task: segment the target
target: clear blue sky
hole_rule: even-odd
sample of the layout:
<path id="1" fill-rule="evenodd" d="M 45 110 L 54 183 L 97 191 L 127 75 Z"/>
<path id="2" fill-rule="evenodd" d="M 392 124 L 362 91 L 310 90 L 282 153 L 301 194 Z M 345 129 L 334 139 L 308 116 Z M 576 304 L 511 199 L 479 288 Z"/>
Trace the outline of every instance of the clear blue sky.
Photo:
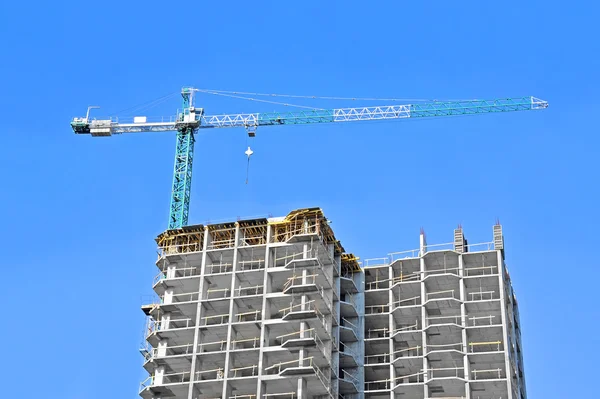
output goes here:
<path id="1" fill-rule="evenodd" d="M 69 119 L 84 115 L 87 105 L 100 105 L 103 116 L 179 90 L 184 84 L 213 89 L 331 96 L 448 99 L 487 98 L 532 95 L 551 101 L 547 111 L 401 122 L 268 128 L 257 131 L 248 186 L 244 184 L 246 139 L 244 130 L 216 130 L 198 135 L 191 212 L 191 223 L 271 213 L 278 216 L 298 207 L 322 206 L 346 249 L 366 258 L 417 247 L 419 228 L 424 226 L 430 242 L 449 242 L 454 228 L 461 222 L 470 242 L 488 241 L 496 217 L 505 227 L 507 261 L 520 300 L 528 391 L 532 399 L 591 397 L 588 382 L 599 355 L 597 292 L 598 269 L 598 145 L 599 52 L 596 3 L 547 1 L 465 2 L 344 1 L 165 2 L 108 0 L 101 2 L 3 2 L 0 6 L 1 169 L 4 180 L 0 204 L 5 310 L 1 329 L 4 381 L 1 397 L 65 399 L 137 398 L 138 382 L 145 378 L 137 349 L 142 337 L 143 316 L 138 306 L 156 274 L 154 237 L 166 227 L 174 149 L 174 133 L 126 135 L 101 140 L 72 134 Z M 273 110 L 274 106 L 202 95 L 198 101 L 210 114 Z M 152 108 L 150 115 L 171 115 L 180 105 L 178 97 Z M 320 107 L 362 105 L 344 101 L 310 103 Z"/>

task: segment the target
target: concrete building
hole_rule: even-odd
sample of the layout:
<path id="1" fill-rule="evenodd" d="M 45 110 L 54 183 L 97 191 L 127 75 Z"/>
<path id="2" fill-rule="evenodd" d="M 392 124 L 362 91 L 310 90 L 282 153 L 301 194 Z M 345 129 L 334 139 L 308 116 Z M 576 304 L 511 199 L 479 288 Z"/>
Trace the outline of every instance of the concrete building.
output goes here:
<path id="1" fill-rule="evenodd" d="M 422 233 L 420 248 L 361 263 L 343 249 L 319 208 L 295 210 L 285 217 L 245 220 L 229 223 L 190 226 L 164 232 L 156 239 L 159 247 L 158 270 L 153 286 L 158 299 L 143 308 L 148 320 L 143 350 L 145 368 L 150 375 L 141 385 L 140 394 L 144 399 L 184 398 L 189 399 L 225 398 L 229 399 L 380 398 L 417 398 L 526 399 L 518 311 L 505 265 L 501 226 L 494 226 L 494 242 L 468 245 L 461 229 L 456 229 L 454 243 L 428 246 Z"/>
<path id="2" fill-rule="evenodd" d="M 365 261 L 365 398 L 409 398 L 526 399 L 518 307 L 504 259 L 504 246 L 501 225 L 495 225 L 493 231 L 493 241 L 480 244 L 468 244 L 461 228 L 454 231 L 454 241 L 448 244 L 427 245 L 423 231 L 420 237 L 420 249 L 390 254 L 384 258 Z"/>
<path id="3" fill-rule="evenodd" d="M 148 316 L 144 366 L 151 376 L 141 386 L 140 395 L 144 398 L 233 398 L 240 399 L 271 398 L 276 399 L 352 397 L 358 395 L 364 385 L 363 372 L 363 274 L 355 258 L 345 252 L 319 208 L 296 210 L 283 218 L 243 220 L 232 223 L 191 226 L 164 232 L 157 239 L 160 252 L 157 264 L 159 271 L 153 287 L 160 300 L 143 308 Z"/>

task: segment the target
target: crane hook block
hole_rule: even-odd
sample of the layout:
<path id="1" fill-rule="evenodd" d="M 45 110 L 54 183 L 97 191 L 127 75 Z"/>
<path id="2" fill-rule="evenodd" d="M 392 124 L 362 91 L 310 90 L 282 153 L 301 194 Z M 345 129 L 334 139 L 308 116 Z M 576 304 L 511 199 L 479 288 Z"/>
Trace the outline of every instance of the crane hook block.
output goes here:
<path id="1" fill-rule="evenodd" d="M 247 131 L 248 136 L 251 138 L 255 137 L 256 135 L 256 125 L 251 124 L 247 124 L 245 127 Z"/>

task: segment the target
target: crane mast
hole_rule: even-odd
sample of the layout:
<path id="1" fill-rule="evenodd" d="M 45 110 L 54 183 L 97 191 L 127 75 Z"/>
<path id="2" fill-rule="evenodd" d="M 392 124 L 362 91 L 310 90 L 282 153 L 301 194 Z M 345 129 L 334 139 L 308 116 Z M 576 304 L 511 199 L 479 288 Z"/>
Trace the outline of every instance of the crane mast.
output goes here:
<path id="1" fill-rule="evenodd" d="M 90 110 L 98 107 L 89 107 L 86 116 L 82 118 L 74 118 L 70 124 L 75 134 L 89 134 L 95 137 L 110 136 L 114 134 L 152 132 L 176 131 L 176 149 L 168 229 L 178 229 L 188 224 L 194 150 L 195 134 L 199 129 L 216 128 L 244 127 L 252 138 L 255 134 L 257 127 L 322 123 L 349 122 L 480 114 L 534 110 L 540 110 L 548 107 L 548 102 L 532 96 L 502 99 L 454 101 L 436 101 L 414 104 L 348 108 L 303 110 L 298 111 L 216 115 L 206 116 L 202 108 L 195 108 L 193 100 L 196 89 L 189 87 L 184 87 L 181 92 L 182 98 L 182 109 L 173 117 L 162 118 L 149 122 L 146 117 L 136 117 L 131 120 L 114 118 L 106 119 L 90 119 Z"/>

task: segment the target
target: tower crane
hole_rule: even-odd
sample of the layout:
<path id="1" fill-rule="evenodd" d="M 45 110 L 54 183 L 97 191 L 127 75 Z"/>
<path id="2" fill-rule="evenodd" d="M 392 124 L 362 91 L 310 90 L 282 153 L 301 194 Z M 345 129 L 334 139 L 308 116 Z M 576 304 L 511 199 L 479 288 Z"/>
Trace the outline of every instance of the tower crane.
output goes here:
<path id="1" fill-rule="evenodd" d="M 144 117 L 136 117 L 131 120 L 122 120 L 117 118 L 103 119 L 90 119 L 90 110 L 98 107 L 89 107 L 85 117 L 75 118 L 71 121 L 71 127 L 76 134 L 89 134 L 94 137 L 102 137 L 125 133 L 159 132 L 176 131 L 176 149 L 168 229 L 178 229 L 188 224 L 195 136 L 199 129 L 244 127 L 250 137 L 255 137 L 257 127 L 271 126 L 398 119 L 450 116 L 533 110 L 540 110 L 548 107 L 548 102 L 531 96 L 505 99 L 453 101 L 434 101 L 414 104 L 330 109 L 310 109 L 298 111 L 215 115 L 204 115 L 204 109 L 194 107 L 194 93 L 199 90 L 191 87 L 184 87 L 181 92 L 183 100 L 182 110 L 170 118 L 164 118 L 159 121 L 149 121 Z"/>

